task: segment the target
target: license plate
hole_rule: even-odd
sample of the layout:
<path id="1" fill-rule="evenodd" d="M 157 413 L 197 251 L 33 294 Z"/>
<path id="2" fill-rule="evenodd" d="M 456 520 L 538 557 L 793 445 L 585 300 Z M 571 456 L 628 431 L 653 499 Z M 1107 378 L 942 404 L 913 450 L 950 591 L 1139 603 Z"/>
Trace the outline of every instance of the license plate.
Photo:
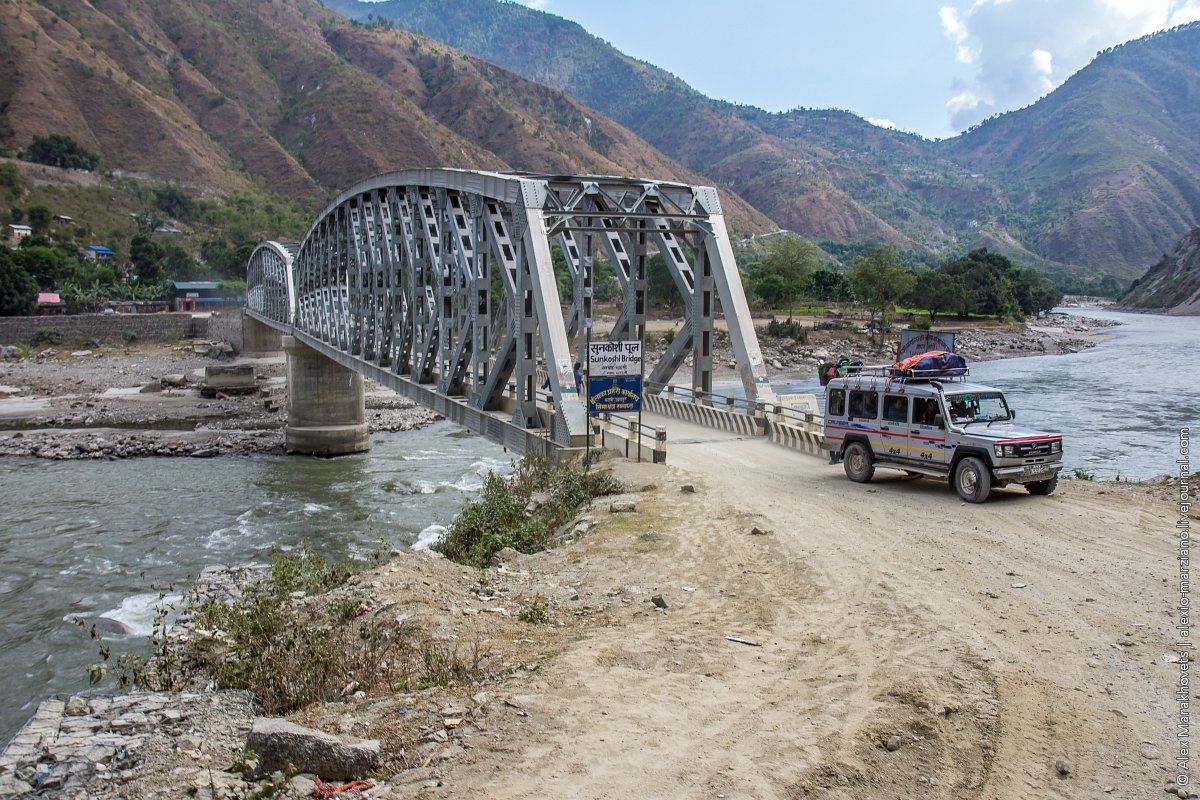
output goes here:
<path id="1" fill-rule="evenodd" d="M 1032 466 L 1026 466 L 1023 471 L 1023 477 L 1028 478 L 1040 478 L 1047 477 L 1054 471 L 1050 467 L 1039 465 Z"/>

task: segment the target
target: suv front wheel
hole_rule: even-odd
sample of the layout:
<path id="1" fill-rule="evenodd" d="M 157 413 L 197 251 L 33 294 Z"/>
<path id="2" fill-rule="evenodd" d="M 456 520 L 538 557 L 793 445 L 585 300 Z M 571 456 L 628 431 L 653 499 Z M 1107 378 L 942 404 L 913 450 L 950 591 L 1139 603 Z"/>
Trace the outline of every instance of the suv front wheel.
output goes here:
<path id="1" fill-rule="evenodd" d="M 850 480 L 861 483 L 869 482 L 873 476 L 875 469 L 873 462 L 873 457 L 869 447 L 860 442 L 852 442 L 845 449 L 843 453 L 843 460 L 845 473 Z"/>
<path id="2" fill-rule="evenodd" d="M 983 503 L 989 495 L 992 483 L 990 472 L 982 460 L 974 456 L 966 456 L 958 463 L 954 471 L 953 478 L 954 487 L 957 493 L 964 501 L 972 503 Z"/>
<path id="3" fill-rule="evenodd" d="M 1056 475 L 1049 480 L 1032 482 L 1025 484 L 1026 489 L 1030 494 L 1043 496 L 1051 494 L 1057 488 L 1058 476 Z"/>

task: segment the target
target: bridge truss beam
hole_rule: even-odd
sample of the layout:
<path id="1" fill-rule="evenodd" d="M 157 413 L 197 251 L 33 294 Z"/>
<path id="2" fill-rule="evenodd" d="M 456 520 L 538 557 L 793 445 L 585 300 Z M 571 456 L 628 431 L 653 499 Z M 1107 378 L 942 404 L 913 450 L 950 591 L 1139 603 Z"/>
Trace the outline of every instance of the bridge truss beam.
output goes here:
<path id="1" fill-rule="evenodd" d="M 685 317 L 666 353 L 649 368 L 650 386 L 663 387 L 691 356 L 691 389 L 704 395 L 712 392 L 713 323 L 719 294 L 747 399 L 773 399 L 715 189 L 673 183 L 600 176 L 547 176 L 431 169 L 382 174 L 346 190 L 322 211 L 299 246 L 266 241 L 253 252 L 248 270 L 248 309 L 253 316 L 286 332 L 296 332 L 342 363 L 360 363 L 368 375 L 381 370 L 482 411 L 503 410 L 517 426 L 549 428 L 550 439 L 564 447 L 579 443 L 586 432 L 585 409 L 573 377 L 574 361 L 585 362 L 589 337 L 645 340 L 647 264 L 654 253 L 661 255 L 684 302 Z M 597 333 L 593 321 L 595 270 L 611 269 L 622 291 L 613 329 Z M 553 403 L 540 396 L 539 363 L 544 363 Z M 561 275 L 555 273 L 555 244 L 561 253 Z"/>

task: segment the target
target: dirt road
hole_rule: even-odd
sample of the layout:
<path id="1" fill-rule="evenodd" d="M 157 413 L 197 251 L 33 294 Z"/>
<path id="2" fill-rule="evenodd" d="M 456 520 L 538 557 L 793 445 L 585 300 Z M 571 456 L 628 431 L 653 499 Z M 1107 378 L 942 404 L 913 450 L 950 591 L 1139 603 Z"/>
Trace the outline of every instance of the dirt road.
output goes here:
<path id="1" fill-rule="evenodd" d="M 630 540 L 584 546 L 565 556 L 564 572 L 625 583 L 632 594 L 660 592 L 668 608 L 637 613 L 628 624 L 594 629 L 543 668 L 519 703 L 530 716 L 513 724 L 492 719 L 493 745 L 476 744 L 473 758 L 449 770 L 442 785 L 455 796 L 500 798 L 559 797 L 963 798 L 1160 797 L 1174 767 L 1174 688 L 1179 666 L 1164 659 L 1172 642 L 1173 507 L 1139 486 L 1069 482 L 1050 498 L 1031 497 L 1018 488 L 1000 491 L 984 506 L 965 505 L 941 482 L 888 477 L 884 471 L 868 486 L 847 482 L 840 469 L 784 448 L 670 421 L 669 467 L 642 471 L 657 483 L 655 517 L 642 529 L 630 521 Z M 598 555 L 623 546 L 627 571 Z"/>

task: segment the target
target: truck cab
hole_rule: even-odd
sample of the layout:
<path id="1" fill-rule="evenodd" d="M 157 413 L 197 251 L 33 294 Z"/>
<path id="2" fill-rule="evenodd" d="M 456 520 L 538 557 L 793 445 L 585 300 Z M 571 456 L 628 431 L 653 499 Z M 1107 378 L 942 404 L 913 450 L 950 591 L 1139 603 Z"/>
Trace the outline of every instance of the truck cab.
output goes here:
<path id="1" fill-rule="evenodd" d="M 826 387 L 826 409 L 822 448 L 829 452 L 832 463 L 843 463 L 847 477 L 859 483 L 871 480 L 876 468 L 898 469 L 912 475 L 946 479 L 964 501 L 975 503 L 985 502 L 992 489 L 1020 483 L 1033 495 L 1047 495 L 1054 491 L 1062 464 L 1062 435 L 1017 427 L 1015 415 L 1000 389 L 967 382 L 967 371 L 939 377 L 899 373 L 893 366 L 864 367 L 854 373 L 830 380 Z"/>

